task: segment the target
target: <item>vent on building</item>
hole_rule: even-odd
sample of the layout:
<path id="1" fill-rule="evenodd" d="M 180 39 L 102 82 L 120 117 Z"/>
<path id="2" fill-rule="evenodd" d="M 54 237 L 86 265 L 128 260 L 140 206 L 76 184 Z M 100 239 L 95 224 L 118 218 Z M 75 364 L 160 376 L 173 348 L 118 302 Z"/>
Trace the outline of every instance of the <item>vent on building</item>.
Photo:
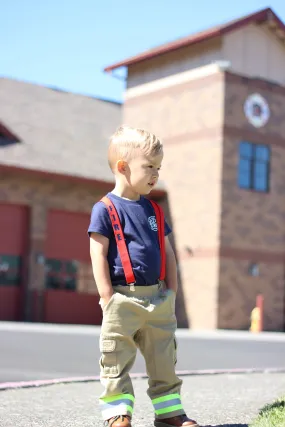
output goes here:
<path id="1" fill-rule="evenodd" d="M 256 263 L 251 263 L 249 266 L 248 272 L 250 276 L 254 276 L 255 277 L 259 276 L 260 272 L 259 271 L 259 265 Z"/>

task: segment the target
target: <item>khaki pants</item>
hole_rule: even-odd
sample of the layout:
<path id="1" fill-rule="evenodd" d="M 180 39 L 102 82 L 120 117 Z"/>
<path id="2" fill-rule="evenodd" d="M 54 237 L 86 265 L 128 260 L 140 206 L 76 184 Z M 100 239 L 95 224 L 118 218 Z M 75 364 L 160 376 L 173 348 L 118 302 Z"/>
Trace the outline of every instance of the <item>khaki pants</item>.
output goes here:
<path id="1" fill-rule="evenodd" d="M 138 347 L 145 359 L 149 383 L 148 394 L 154 407 L 156 419 L 168 418 L 185 413 L 181 403 L 180 392 L 182 381 L 175 375 L 176 353 L 176 347 L 175 333 L 177 325 L 175 313 L 175 293 L 170 290 L 164 290 L 162 283 L 160 285 L 137 287 L 133 293 L 129 287 L 119 286 L 114 287 L 114 295 L 103 310 L 103 320 L 100 341 L 100 348 L 102 355 L 100 361 L 101 382 L 105 389 L 104 393 L 100 397 L 100 403 L 103 419 L 107 420 L 117 415 L 128 415 L 132 416 L 134 404 L 134 392 L 129 373 L 135 360 Z"/>

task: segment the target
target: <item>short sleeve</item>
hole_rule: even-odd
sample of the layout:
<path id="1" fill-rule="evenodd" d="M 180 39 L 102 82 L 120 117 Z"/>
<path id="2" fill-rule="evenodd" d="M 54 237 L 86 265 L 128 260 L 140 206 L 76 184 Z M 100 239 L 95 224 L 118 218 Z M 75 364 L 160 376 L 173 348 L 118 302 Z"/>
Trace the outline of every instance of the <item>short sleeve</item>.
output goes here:
<path id="1" fill-rule="evenodd" d="M 172 231 L 170 227 L 166 221 L 165 222 L 165 233 L 164 231 L 165 236 L 168 236 Z"/>
<path id="2" fill-rule="evenodd" d="M 93 207 L 91 214 L 90 224 L 88 229 L 88 233 L 89 237 L 92 232 L 95 232 L 104 236 L 110 239 L 112 235 L 113 231 L 111 223 L 108 212 L 103 202 L 97 202 Z"/>

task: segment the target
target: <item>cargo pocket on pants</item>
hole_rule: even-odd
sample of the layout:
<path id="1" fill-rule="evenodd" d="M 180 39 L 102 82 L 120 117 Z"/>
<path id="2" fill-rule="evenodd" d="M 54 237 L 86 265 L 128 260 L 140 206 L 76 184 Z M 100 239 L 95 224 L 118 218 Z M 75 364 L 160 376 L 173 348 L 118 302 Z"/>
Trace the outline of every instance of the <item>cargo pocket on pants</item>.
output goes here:
<path id="1" fill-rule="evenodd" d="M 116 350 L 117 344 L 115 339 L 109 338 L 104 337 L 100 339 L 100 350 L 102 354 L 100 361 L 101 372 L 107 377 L 112 378 L 112 377 L 116 377 L 118 374 L 117 354 Z"/>

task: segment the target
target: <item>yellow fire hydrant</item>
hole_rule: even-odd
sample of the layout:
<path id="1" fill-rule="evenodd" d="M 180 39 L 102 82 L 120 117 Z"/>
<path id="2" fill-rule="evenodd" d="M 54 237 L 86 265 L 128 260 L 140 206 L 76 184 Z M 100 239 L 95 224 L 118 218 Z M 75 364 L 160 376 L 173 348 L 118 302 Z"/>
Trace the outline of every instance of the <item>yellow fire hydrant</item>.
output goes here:
<path id="1" fill-rule="evenodd" d="M 260 308 L 258 307 L 256 307 L 252 310 L 251 315 L 251 322 L 250 331 L 256 333 L 261 332 L 261 321 L 260 323 L 261 317 Z"/>

